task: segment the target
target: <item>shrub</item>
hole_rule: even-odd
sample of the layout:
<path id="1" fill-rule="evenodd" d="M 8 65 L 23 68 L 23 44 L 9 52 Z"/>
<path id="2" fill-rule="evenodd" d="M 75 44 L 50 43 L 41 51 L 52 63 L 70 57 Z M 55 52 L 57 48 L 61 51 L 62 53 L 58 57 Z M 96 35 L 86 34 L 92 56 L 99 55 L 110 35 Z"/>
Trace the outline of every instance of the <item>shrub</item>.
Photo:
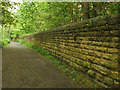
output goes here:
<path id="1" fill-rule="evenodd" d="M 8 45 L 9 43 L 10 45 L 10 40 L 8 39 L 2 39 L 4 40 L 0 40 L 0 47 L 4 47 Z"/>

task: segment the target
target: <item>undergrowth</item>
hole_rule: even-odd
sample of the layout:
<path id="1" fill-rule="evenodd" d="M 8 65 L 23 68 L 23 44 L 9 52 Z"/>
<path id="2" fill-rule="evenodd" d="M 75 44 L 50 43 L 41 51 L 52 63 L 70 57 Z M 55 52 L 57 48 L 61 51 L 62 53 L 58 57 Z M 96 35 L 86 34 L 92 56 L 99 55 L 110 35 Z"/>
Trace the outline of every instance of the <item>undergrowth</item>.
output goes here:
<path id="1" fill-rule="evenodd" d="M 18 43 L 19 41 L 19 43 L 32 49 L 43 55 L 48 59 L 51 60 L 54 65 L 55 66 L 59 68 L 64 72 L 66 72 L 64 73 L 72 76 L 72 80 L 76 81 L 78 83 L 82 83 L 86 84 L 87 88 L 97 88 L 101 86 L 99 86 L 96 84 L 95 84 L 91 81 L 90 81 L 88 77 L 74 69 L 68 66 L 68 65 L 61 61 L 50 55 L 50 53 L 46 50 L 43 49 L 39 47 L 26 42 L 23 40 L 17 40 Z"/>
<path id="2" fill-rule="evenodd" d="M 0 47 L 4 47 L 8 45 L 9 43 L 10 45 L 10 40 L 8 39 L 2 39 L 4 40 L 0 39 Z"/>

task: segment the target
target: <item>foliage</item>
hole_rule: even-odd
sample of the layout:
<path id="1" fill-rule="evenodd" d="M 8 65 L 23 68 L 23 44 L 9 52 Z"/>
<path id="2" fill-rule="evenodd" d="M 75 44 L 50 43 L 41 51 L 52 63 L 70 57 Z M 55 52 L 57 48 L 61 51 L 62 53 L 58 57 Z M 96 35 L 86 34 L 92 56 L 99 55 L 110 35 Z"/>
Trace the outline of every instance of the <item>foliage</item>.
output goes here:
<path id="1" fill-rule="evenodd" d="M 15 25 L 17 21 L 13 13 L 12 13 L 8 10 L 9 8 L 13 9 L 14 8 L 12 4 L 8 1 L 6 2 L 0 2 L 2 3 L 1 8 L 2 6 L 2 18 L 1 22 L 3 23 L 1 23 L 3 27 L 3 24 L 6 28 L 8 25 Z M 15 3 L 14 3 L 15 5 L 17 4 Z"/>
<path id="2" fill-rule="evenodd" d="M 9 43 L 10 45 L 10 40 L 8 39 L 1 40 L 0 38 L 0 47 L 4 47 L 8 45 Z"/>
<path id="3" fill-rule="evenodd" d="M 2 14 L 1 15 L 0 22 L 1 20 L 0 25 L 1 23 L 0 30 L 1 34 L 0 38 L 2 38 L 3 40 L 4 42 L 4 39 L 7 39 L 11 38 L 10 37 L 11 26 L 15 26 L 17 23 L 17 19 L 13 12 L 12 11 L 14 8 L 15 10 L 15 5 L 18 5 L 20 3 L 10 2 L 10 0 L 6 0 L 8 1 L 1 1 L 0 9 L 1 8 L 2 9 L 1 12 Z M 5 41 L 6 42 L 8 41 L 5 40 Z"/>
<path id="4" fill-rule="evenodd" d="M 11 40 L 13 37 L 14 39 L 22 35 L 23 35 L 24 31 L 22 30 L 18 30 L 20 29 L 13 28 L 13 30 L 11 30 L 10 35 Z"/>
<path id="5" fill-rule="evenodd" d="M 75 23 L 85 19 L 91 18 L 103 15 L 110 15 L 118 13 L 118 12 L 120 8 L 120 3 L 118 2 L 97 2 L 30 2 L 25 2 L 25 0 L 22 1 L 24 2 L 20 5 L 20 8 L 17 13 L 13 13 L 9 10 L 7 9 L 11 8 L 11 9 L 15 8 L 14 5 L 18 5 L 17 3 L 13 2 L 11 4 L 10 0 L 9 2 L 2 2 L 2 6 L 1 4 L 2 10 L 2 26 L 7 27 L 11 28 L 8 30 L 9 36 L 11 32 L 10 31 L 14 32 L 16 30 L 19 29 L 21 34 L 19 35 L 30 33 L 35 33 L 41 31 L 47 30 L 61 26 L 72 23 Z M 16 33 L 13 33 L 11 37 L 16 37 L 16 34 Z M 10 27 L 15 27 L 13 28 Z"/>
<path id="6" fill-rule="evenodd" d="M 120 3 L 118 2 L 98 2 L 79 2 L 23 2 L 23 3 L 20 8 L 20 9 L 17 14 L 17 16 L 16 16 L 19 22 L 20 23 L 18 23 L 21 28 L 19 28 L 25 31 L 25 33 L 33 33 L 54 28 L 71 23 L 75 23 L 88 18 L 92 18 L 97 16 L 110 15 L 118 13 L 119 5 Z"/>

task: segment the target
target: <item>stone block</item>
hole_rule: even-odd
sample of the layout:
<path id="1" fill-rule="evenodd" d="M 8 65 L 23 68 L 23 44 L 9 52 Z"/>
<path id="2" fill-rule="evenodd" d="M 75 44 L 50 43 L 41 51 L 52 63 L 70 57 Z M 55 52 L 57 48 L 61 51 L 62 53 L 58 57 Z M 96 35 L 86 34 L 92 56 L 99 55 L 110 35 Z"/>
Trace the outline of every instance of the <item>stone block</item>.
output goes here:
<path id="1" fill-rule="evenodd" d="M 110 70 L 102 66 L 95 64 L 93 64 L 90 66 L 102 74 L 107 75 L 110 71 Z"/>
<path id="2" fill-rule="evenodd" d="M 119 72 L 117 71 L 111 71 L 109 75 L 111 77 L 120 81 L 119 74 Z"/>
<path id="3" fill-rule="evenodd" d="M 119 52 L 118 49 L 114 48 L 108 48 L 108 52 L 111 53 L 118 53 Z"/>
<path id="4" fill-rule="evenodd" d="M 108 77 L 104 77 L 103 83 L 107 83 L 106 84 L 111 86 L 112 88 L 114 84 L 114 80 Z"/>
<path id="5" fill-rule="evenodd" d="M 96 77 L 96 72 L 92 70 L 88 70 L 87 74 L 91 77 L 94 78 Z"/>
<path id="6" fill-rule="evenodd" d="M 114 81 L 114 87 L 116 88 L 120 88 L 120 82 L 119 82 L 115 80 Z"/>
<path id="7" fill-rule="evenodd" d="M 104 76 L 99 73 L 96 72 L 96 78 L 94 78 L 101 82 L 104 80 Z"/>

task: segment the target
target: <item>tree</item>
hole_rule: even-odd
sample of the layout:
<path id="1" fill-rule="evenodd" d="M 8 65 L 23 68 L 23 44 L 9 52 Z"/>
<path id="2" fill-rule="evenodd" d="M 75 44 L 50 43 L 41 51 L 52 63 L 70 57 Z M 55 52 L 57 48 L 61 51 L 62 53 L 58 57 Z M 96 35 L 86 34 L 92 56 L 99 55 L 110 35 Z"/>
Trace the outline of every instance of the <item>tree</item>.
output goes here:
<path id="1" fill-rule="evenodd" d="M 118 4 L 120 3 L 110 2 L 112 3 L 104 2 L 83 2 L 85 3 L 81 2 L 24 2 L 21 6 L 19 11 L 18 12 L 17 17 L 22 30 L 23 30 L 27 33 L 32 33 L 41 31 L 46 30 L 53 28 L 54 28 L 71 23 L 75 23 L 85 19 L 88 19 L 99 16 L 115 14 L 118 12 Z"/>
<path id="2" fill-rule="evenodd" d="M 2 15 L 1 22 L 0 22 L 2 26 L 3 32 L 3 37 L 4 39 L 5 28 L 8 27 L 8 34 L 10 30 L 10 28 L 11 25 L 16 25 L 17 20 L 14 15 L 15 14 L 11 13 L 8 9 L 10 8 L 13 9 L 14 8 L 12 4 L 8 1 L 9 2 L 1 2 L 2 11 Z M 17 5 L 17 3 L 14 3 L 14 5 Z"/>

